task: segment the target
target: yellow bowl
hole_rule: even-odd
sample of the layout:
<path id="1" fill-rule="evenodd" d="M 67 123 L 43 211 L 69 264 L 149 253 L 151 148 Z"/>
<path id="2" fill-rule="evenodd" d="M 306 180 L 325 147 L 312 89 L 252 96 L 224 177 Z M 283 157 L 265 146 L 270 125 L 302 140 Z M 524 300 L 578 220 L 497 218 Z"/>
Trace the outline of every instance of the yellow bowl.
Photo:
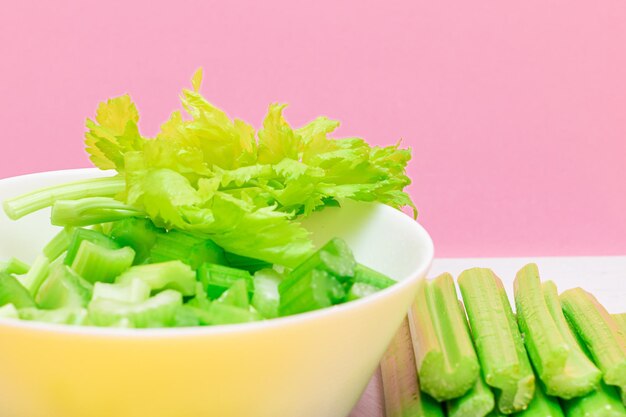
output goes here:
<path id="1" fill-rule="evenodd" d="M 347 240 L 359 261 L 400 281 L 397 285 L 365 299 L 315 312 L 258 323 L 201 328 L 128 330 L 61 326 L 5 319 L 0 321 L 0 417 L 346 417 L 363 391 L 413 299 L 419 280 L 425 276 L 433 257 L 433 244 L 426 231 L 417 223 L 401 212 L 380 204 L 345 202 L 342 208 L 329 208 L 312 216 L 306 223 L 317 244 L 337 235 Z M 0 214 L 0 259 L 14 256 L 31 261 L 55 231 L 49 224 L 49 213 L 41 212 L 13 222 Z M 70 170 L 29 175 L 0 181 L 0 200 L 41 187 L 105 174 L 95 170 Z"/>

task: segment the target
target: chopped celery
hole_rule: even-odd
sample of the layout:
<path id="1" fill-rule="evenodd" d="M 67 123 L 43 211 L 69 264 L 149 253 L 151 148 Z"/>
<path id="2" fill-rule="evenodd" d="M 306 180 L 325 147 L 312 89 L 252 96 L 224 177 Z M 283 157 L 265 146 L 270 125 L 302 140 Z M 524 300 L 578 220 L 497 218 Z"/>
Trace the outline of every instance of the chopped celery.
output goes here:
<path id="1" fill-rule="evenodd" d="M 385 404 L 385 417 L 444 417 L 441 405 L 420 390 L 412 341 L 408 320 L 405 318 L 383 357 L 380 366 L 381 370 Z"/>
<path id="2" fill-rule="evenodd" d="M 365 283 L 355 282 L 350 288 L 347 295 L 347 301 L 352 301 L 366 297 L 376 293 L 380 291 L 380 288 Z"/>
<path id="3" fill-rule="evenodd" d="M 146 262 L 150 255 L 150 251 L 156 242 L 158 235 L 164 233 L 148 219 L 142 218 L 129 218 L 112 223 L 108 235 L 121 246 L 128 246 L 134 249 L 136 254 L 134 264 L 141 264 Z"/>
<path id="4" fill-rule="evenodd" d="M 92 285 L 67 266 L 62 264 L 57 264 L 52 267 L 48 276 L 41 286 L 36 296 L 37 305 L 41 308 L 46 309 L 57 309 L 67 307 L 85 307 L 91 298 L 93 289 Z"/>
<path id="5" fill-rule="evenodd" d="M 535 378 L 512 310 L 500 279 L 490 269 L 474 268 L 462 272 L 458 281 L 468 315 L 477 351 L 487 384 L 495 389 L 498 408 L 503 414 L 525 410 L 534 395 Z"/>
<path id="6" fill-rule="evenodd" d="M 598 369 L 590 363 L 574 342 L 561 311 L 556 294 L 556 287 L 551 293 L 545 294 L 540 281 L 537 265 L 528 264 L 518 272 L 514 283 L 518 322 L 523 335 L 526 348 L 539 378 L 545 386 L 546 394 L 567 399 L 584 395 L 592 391 L 599 380 L 601 375 Z M 546 303 L 549 296 L 557 303 L 557 307 L 550 309 Z"/>
<path id="7" fill-rule="evenodd" d="M 169 289 L 178 291 L 184 296 L 194 296 L 196 289 L 196 274 L 188 265 L 180 261 L 171 261 L 162 263 L 134 266 L 129 269 L 116 278 L 116 283 L 128 283 L 135 279 L 140 279 L 150 286 L 153 291 L 157 291 L 165 289 Z"/>
<path id="8" fill-rule="evenodd" d="M 19 315 L 20 319 L 24 320 L 58 324 L 77 325 L 86 325 L 87 311 L 83 308 L 62 308 L 51 310 L 45 310 L 34 308 L 27 308 L 19 310 Z"/>
<path id="9" fill-rule="evenodd" d="M 224 255 L 227 265 L 239 269 L 243 269 L 253 273 L 263 269 L 267 269 L 272 267 L 272 264 L 268 263 L 268 262 L 239 255 L 227 252 L 225 252 Z"/>
<path id="10" fill-rule="evenodd" d="M 63 200 L 73 200 L 91 197 L 110 197 L 118 194 L 124 191 L 126 184 L 124 177 L 114 177 L 91 179 L 83 180 L 66 184 L 48 187 L 13 198 L 4 201 L 4 211 L 10 219 L 16 220 L 29 214 L 53 205 L 56 201 Z"/>
<path id="11" fill-rule="evenodd" d="M 484 417 L 494 410 L 495 404 L 494 394 L 484 380 L 483 376 L 479 375 L 475 384 L 466 394 L 461 397 L 452 399 L 446 402 L 447 417 Z"/>
<path id="12" fill-rule="evenodd" d="M 17 309 L 35 306 L 33 298 L 27 289 L 13 276 L 5 272 L 0 272 L 0 306 L 11 304 Z"/>
<path id="13" fill-rule="evenodd" d="M 7 304 L 3 306 L 0 306 L 0 318 L 3 318 L 20 319 L 18 311 L 13 304 Z"/>
<path id="14" fill-rule="evenodd" d="M 278 313 L 280 302 L 280 294 L 278 288 L 282 278 L 279 273 L 272 269 L 264 269 L 256 272 L 253 279 L 254 281 L 254 292 L 251 303 L 254 308 L 265 318 L 268 319 L 278 317 Z"/>
<path id="15" fill-rule="evenodd" d="M 198 326 L 207 325 L 209 322 L 204 322 L 201 316 L 202 311 L 194 307 L 186 305 L 183 305 L 177 308 L 173 318 L 172 327 L 194 327 Z"/>
<path id="16" fill-rule="evenodd" d="M 326 271 L 317 269 L 312 269 L 305 276 L 301 276 L 295 283 L 291 282 L 286 286 L 284 280 L 279 286 L 280 300 L 279 315 L 284 316 L 291 315 L 325 308 L 335 304 L 341 303 L 345 298 L 345 291 L 341 283 Z"/>
<path id="17" fill-rule="evenodd" d="M 22 261 L 12 256 L 8 261 L 0 261 L 0 272 L 4 272 L 11 275 L 22 275 L 26 274 L 29 270 L 30 266 Z"/>
<path id="18" fill-rule="evenodd" d="M 527 409 L 523 411 L 514 414 L 515 417 L 564 417 L 564 415 L 558 400 L 555 397 L 547 396 L 538 385 L 535 390 L 534 396 Z"/>
<path id="19" fill-rule="evenodd" d="M 83 241 L 87 241 L 106 248 L 113 249 L 119 249 L 120 247 L 118 244 L 104 234 L 94 230 L 79 228 L 74 230 L 72 237 L 69 244 L 64 262 L 68 266 L 72 265 Z"/>
<path id="20" fill-rule="evenodd" d="M 110 283 L 114 281 L 116 277 L 131 267 L 134 261 L 135 253 L 133 249 L 129 247 L 125 247 L 118 249 L 112 249 L 95 244 L 85 239 L 81 244 L 73 262 L 71 266 L 74 271 L 90 282 L 105 282 Z"/>
<path id="21" fill-rule="evenodd" d="M 249 297 L 247 289 L 247 285 L 245 280 L 241 279 L 234 282 L 229 289 L 222 294 L 216 302 L 241 308 L 246 309 L 250 307 Z"/>
<path id="22" fill-rule="evenodd" d="M 67 251 L 73 238 L 75 230 L 74 228 L 64 228 L 44 247 L 43 252 L 50 262 L 52 262 L 58 258 Z"/>
<path id="23" fill-rule="evenodd" d="M 38 290 L 41 285 L 48 275 L 50 267 L 50 261 L 45 255 L 41 255 L 36 258 L 27 274 L 21 277 L 21 282 L 28 290 L 33 297 L 36 296 Z"/>
<path id="24" fill-rule="evenodd" d="M 216 264 L 208 263 L 204 263 L 198 270 L 198 280 L 203 284 L 208 295 L 213 300 L 218 298 L 236 281 L 242 279 L 246 281 L 248 292 L 252 295 L 254 289 L 252 275 L 247 271 Z"/>
<path id="25" fill-rule="evenodd" d="M 110 284 L 99 282 L 95 283 L 93 293 L 92 300 L 105 299 L 131 303 L 140 303 L 145 301 L 151 296 L 151 288 L 145 281 L 135 278 L 123 283 Z"/>
<path id="26" fill-rule="evenodd" d="M 612 315 L 613 318 L 615 322 L 618 326 L 618 331 L 620 331 L 625 338 L 626 336 L 626 313 L 622 313 L 620 314 L 616 314 Z"/>
<path id="27" fill-rule="evenodd" d="M 259 314 L 247 308 L 243 308 L 227 304 L 213 302 L 210 307 L 209 312 L 210 324 L 214 325 L 231 324 L 243 323 L 257 321 L 262 319 Z"/>
<path id="28" fill-rule="evenodd" d="M 51 218 L 51 224 L 58 226 L 69 227 L 79 227 L 96 225 L 120 220 L 132 217 L 145 217 L 146 214 L 120 201 L 113 198 L 101 197 L 93 197 L 76 200 L 63 200 L 55 202 L 52 207 Z"/>
<path id="29" fill-rule="evenodd" d="M 191 233 L 173 230 L 167 233 L 157 235 L 156 241 L 150 252 L 150 256 L 151 262 L 163 262 L 173 260 L 179 260 L 188 264 L 195 270 L 199 268 L 203 263 L 208 263 L 224 265 L 226 262 L 223 249 L 218 246 L 211 240 L 204 236 Z"/>
<path id="30" fill-rule="evenodd" d="M 379 272 L 360 264 L 358 264 L 355 269 L 354 280 L 354 284 L 365 284 L 379 289 L 380 290 L 387 288 L 395 284 L 396 281 Z"/>
<path id="31" fill-rule="evenodd" d="M 614 387 L 607 386 L 605 383 L 601 382 L 597 388 L 589 394 L 583 397 L 579 397 L 568 400 L 562 402 L 566 417 L 626 417 L 626 410 L 620 400 Z"/>
<path id="32" fill-rule="evenodd" d="M 602 372 L 604 381 L 609 385 L 614 385 L 626 391 L 626 338 L 618 330 L 618 326 L 603 306 L 596 300 L 594 296 L 580 288 L 566 290 L 560 297 L 563 310 L 568 320 L 591 355 L 594 361 Z"/>
<path id="33" fill-rule="evenodd" d="M 129 303 L 120 301 L 104 299 L 100 298 L 91 302 L 88 308 L 88 318 L 90 322 L 98 326 L 112 326 L 127 325 L 131 327 L 138 328 L 167 327 L 173 325 L 175 316 L 178 309 L 182 304 L 182 297 L 179 292 L 172 290 L 166 290 L 143 302 L 139 303 Z"/>
<path id="34" fill-rule="evenodd" d="M 476 383 L 480 370 L 478 360 L 466 322 L 465 316 L 459 305 L 453 279 L 450 274 L 444 274 L 431 281 L 423 281 L 420 286 L 414 303 L 409 314 L 409 321 L 413 337 L 417 365 L 422 390 L 438 401 L 444 401 L 462 396 Z"/>
<path id="35" fill-rule="evenodd" d="M 191 306 L 207 311 L 211 305 L 211 301 L 210 301 L 202 283 L 198 282 L 196 284 L 196 289 L 194 297 L 188 301 L 186 305 Z"/>

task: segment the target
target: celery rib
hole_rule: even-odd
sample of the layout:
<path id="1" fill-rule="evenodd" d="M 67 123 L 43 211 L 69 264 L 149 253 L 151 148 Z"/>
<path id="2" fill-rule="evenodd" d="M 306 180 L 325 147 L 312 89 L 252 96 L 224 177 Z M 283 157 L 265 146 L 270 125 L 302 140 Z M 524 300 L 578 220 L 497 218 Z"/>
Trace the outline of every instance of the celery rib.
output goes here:
<path id="1" fill-rule="evenodd" d="M 495 404 L 494 394 L 484 380 L 483 376 L 479 375 L 475 384 L 466 394 L 461 397 L 446 401 L 447 417 L 484 417 L 494 410 Z"/>
<path id="2" fill-rule="evenodd" d="M 564 417 L 562 409 L 558 400 L 553 397 L 547 396 L 540 387 L 536 387 L 534 396 L 527 409 L 513 415 L 515 417 Z"/>
<path id="3" fill-rule="evenodd" d="M 124 203 L 113 198 L 103 197 L 92 197 L 75 200 L 59 200 L 52 205 L 51 222 L 53 225 L 66 227 L 81 227 L 94 225 L 126 219 L 132 217 L 145 217 L 146 214 Z"/>

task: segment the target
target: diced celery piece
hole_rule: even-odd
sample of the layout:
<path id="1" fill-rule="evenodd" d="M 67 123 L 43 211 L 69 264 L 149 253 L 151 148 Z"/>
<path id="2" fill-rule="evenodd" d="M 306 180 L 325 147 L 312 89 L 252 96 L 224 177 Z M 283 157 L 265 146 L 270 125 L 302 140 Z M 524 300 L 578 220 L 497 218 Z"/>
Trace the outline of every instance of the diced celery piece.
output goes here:
<path id="1" fill-rule="evenodd" d="M 220 297 L 216 302 L 219 303 L 230 305 L 246 309 L 250 308 L 249 296 L 248 294 L 246 281 L 244 279 L 235 281 L 227 291 L 223 293 Z"/>
<path id="2" fill-rule="evenodd" d="M 12 256 L 8 261 L 0 261 L 0 272 L 4 272 L 11 275 L 22 275 L 26 274 L 29 270 L 30 266 L 24 262 Z"/>
<path id="3" fill-rule="evenodd" d="M 140 265 L 132 267 L 122 274 L 116 280 L 117 283 L 128 283 L 135 279 L 143 280 L 154 291 L 169 289 L 175 290 L 186 296 L 191 296 L 195 294 L 196 284 L 196 275 L 190 266 L 180 261 L 170 261 L 164 263 Z"/>
<path id="4" fill-rule="evenodd" d="M 306 276 L 301 276 L 295 283 L 291 282 L 288 286 L 284 287 L 285 280 L 279 286 L 279 291 L 281 300 L 279 310 L 279 316 L 286 316 L 325 308 L 335 304 L 339 304 L 345 300 L 345 291 L 342 284 L 326 271 L 317 269 L 311 269 Z"/>
<path id="5" fill-rule="evenodd" d="M 432 281 L 422 281 L 409 316 L 409 321 L 413 338 L 421 389 L 438 401 L 444 401 L 462 396 L 476 384 L 480 370 L 478 360 L 467 325 L 465 316 L 460 307 L 453 279 L 450 274 L 443 274 Z"/>
<path id="6" fill-rule="evenodd" d="M 21 277 L 20 281 L 33 297 L 36 295 L 41 285 L 47 277 L 49 272 L 50 266 L 50 261 L 45 255 L 41 255 L 36 258 L 27 274 Z"/>
<path id="7" fill-rule="evenodd" d="M 83 308 L 63 308 L 51 310 L 45 310 L 34 308 L 27 308 L 19 310 L 19 315 L 22 320 L 34 321 L 57 324 L 78 325 L 86 325 L 87 311 Z"/>
<path id="8" fill-rule="evenodd" d="M 254 293 L 252 297 L 252 305 L 264 318 L 269 319 L 277 317 L 280 304 L 280 294 L 278 288 L 282 278 L 279 273 L 272 269 L 262 269 L 264 270 L 257 271 L 254 276 Z"/>
<path id="9" fill-rule="evenodd" d="M 79 249 L 71 266 L 73 270 L 88 281 L 93 283 L 98 282 L 112 283 L 116 277 L 131 267 L 134 261 L 135 253 L 133 249 L 129 247 L 125 247 L 118 249 L 112 249 L 97 245 L 85 239 L 81 244 Z"/>
<path id="10" fill-rule="evenodd" d="M 626 410 L 624 406 L 620 401 L 616 389 L 601 382 L 597 388 L 589 394 L 583 397 L 579 397 L 563 401 L 563 407 L 566 417 L 626 417 Z"/>
<path id="11" fill-rule="evenodd" d="M 210 301 L 202 283 L 198 282 L 197 281 L 196 286 L 195 296 L 187 302 L 187 305 L 196 308 L 208 311 L 208 310 L 212 302 Z"/>
<path id="12" fill-rule="evenodd" d="M 48 276 L 41 286 L 36 296 L 37 305 L 41 308 L 46 309 L 58 309 L 68 307 L 85 307 L 91 298 L 93 289 L 92 285 L 77 274 L 68 265 L 57 264 L 52 267 Z"/>
<path id="13" fill-rule="evenodd" d="M 484 417 L 494 410 L 495 404 L 494 394 L 486 383 L 481 374 L 473 387 L 464 395 L 460 397 L 452 399 L 446 402 L 447 417 Z"/>
<path id="14" fill-rule="evenodd" d="M 128 246 L 134 249 L 136 254 L 134 264 L 142 264 L 146 262 L 150 255 L 151 248 L 156 244 L 157 236 L 165 232 L 155 226 L 149 219 L 141 218 L 129 218 L 111 224 L 109 234 L 110 237 L 121 246 Z"/>
<path id="15" fill-rule="evenodd" d="M 535 378 L 513 313 L 501 281 L 490 269 L 474 268 L 462 272 L 458 281 L 468 315 L 474 340 L 486 382 L 496 390 L 497 408 L 503 413 L 512 413 L 524 410 L 533 398 L 535 383 Z"/>
<path id="16" fill-rule="evenodd" d="M 131 217 L 145 217 L 144 213 L 120 201 L 113 198 L 103 197 L 91 197 L 77 200 L 61 200 L 54 203 L 51 213 L 51 224 L 58 226 L 69 227 L 81 227 L 116 221 Z"/>
<path id="17" fill-rule="evenodd" d="M 111 284 L 97 282 L 94 286 L 92 300 L 103 299 L 112 300 L 130 303 L 140 303 L 145 301 L 150 298 L 151 292 L 150 286 L 143 280 L 135 278 L 123 283 Z"/>
<path id="18" fill-rule="evenodd" d="M 254 290 L 252 275 L 247 271 L 210 263 L 204 263 L 198 270 L 198 279 L 203 284 L 210 299 L 217 299 L 236 281 L 242 279 L 246 281 L 248 291 L 251 296 Z"/>
<path id="19" fill-rule="evenodd" d="M 0 272 L 0 306 L 11 304 L 17 309 L 35 306 L 33 298 L 29 292 L 15 277 L 4 272 Z"/>
<path id="20" fill-rule="evenodd" d="M 182 296 L 179 292 L 172 290 L 165 290 L 141 303 L 128 303 L 120 301 L 110 300 L 100 298 L 91 302 L 88 308 L 88 318 L 91 323 L 97 326 L 111 326 L 128 325 L 135 328 L 167 327 L 173 325 L 176 313 L 179 307 L 182 306 Z"/>
<path id="21" fill-rule="evenodd" d="M 199 326 L 206 325 L 209 323 L 203 322 L 200 314 L 203 314 L 202 310 L 196 308 L 191 306 L 186 305 L 182 305 L 176 309 L 173 320 L 172 327 L 194 327 Z"/>
<path id="22" fill-rule="evenodd" d="M 67 251 L 71 243 L 74 236 L 75 230 L 74 228 L 64 228 L 44 247 L 43 252 L 50 262 L 52 262 L 56 260 Z"/>
<path id="23" fill-rule="evenodd" d="M 534 396 L 527 409 L 523 411 L 514 414 L 515 417 L 564 417 L 564 415 L 558 400 L 554 397 L 548 396 L 544 393 L 540 386 L 537 385 Z"/>
<path id="24" fill-rule="evenodd" d="M 599 370 L 589 362 L 572 337 L 562 314 L 555 287 L 551 289 L 547 285 L 545 294 L 539 276 L 537 264 L 528 264 L 518 272 L 515 281 L 515 298 L 517 309 L 517 317 L 527 350 L 539 378 L 545 386 L 546 394 L 567 399 L 584 395 L 592 391 L 599 381 L 601 374 Z M 547 305 L 551 298 L 551 308 Z"/>
<path id="25" fill-rule="evenodd" d="M 614 385 L 626 391 L 626 339 L 618 329 L 617 324 L 602 305 L 598 302 L 594 296 L 580 288 L 566 290 L 560 297 L 563 310 L 569 322 L 590 353 L 594 361 L 602 372 L 604 381 L 609 385 Z"/>
<path id="26" fill-rule="evenodd" d="M 72 265 L 81 245 L 84 240 L 100 246 L 111 249 L 119 249 L 120 247 L 117 243 L 105 235 L 99 232 L 92 230 L 79 228 L 74 230 L 67 252 L 64 262 L 68 267 Z"/>
<path id="27" fill-rule="evenodd" d="M 5 304 L 4 306 L 0 306 L 0 318 L 7 319 L 5 318 L 16 319 L 20 319 L 18 311 L 13 304 Z"/>
<path id="28" fill-rule="evenodd" d="M 214 325 L 233 324 L 252 322 L 262 320 L 261 316 L 248 308 L 241 308 L 236 306 L 215 302 L 211 304 L 209 311 L 210 324 Z"/>
<path id="29" fill-rule="evenodd" d="M 366 284 L 377 288 L 380 290 L 387 288 L 395 284 L 396 281 L 379 272 L 360 264 L 358 264 L 355 269 L 354 282 L 356 284 Z"/>
<path id="30" fill-rule="evenodd" d="M 380 291 L 380 289 L 374 286 L 368 284 L 362 283 L 357 282 L 351 286 L 347 294 L 346 301 L 352 301 L 366 297 L 374 294 Z"/>
<path id="31" fill-rule="evenodd" d="M 253 273 L 263 269 L 268 269 L 272 267 L 270 263 L 260 260 L 239 255 L 227 252 L 224 253 L 224 254 L 227 265 L 238 269 L 243 269 Z"/>
<path id="32" fill-rule="evenodd" d="M 226 262 L 223 249 L 218 246 L 211 240 L 204 236 L 186 232 L 173 230 L 168 233 L 159 234 L 154 245 L 151 250 L 150 256 L 151 262 L 164 262 L 172 260 L 179 260 L 189 265 L 195 270 L 199 268 L 203 263 L 208 263 L 224 265 Z"/>
<path id="33" fill-rule="evenodd" d="M 412 341 L 408 320 L 405 319 L 387 350 L 380 364 L 385 404 L 385 417 L 444 417 L 441 405 L 420 390 Z"/>

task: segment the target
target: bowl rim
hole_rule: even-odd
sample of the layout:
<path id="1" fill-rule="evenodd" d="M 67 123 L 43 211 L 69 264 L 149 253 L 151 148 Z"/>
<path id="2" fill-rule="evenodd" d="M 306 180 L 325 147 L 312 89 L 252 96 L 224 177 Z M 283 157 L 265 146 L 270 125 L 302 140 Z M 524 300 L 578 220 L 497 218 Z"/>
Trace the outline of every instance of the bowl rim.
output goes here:
<path id="1" fill-rule="evenodd" d="M 413 229 L 415 234 L 419 235 L 425 249 L 425 260 L 403 279 L 392 286 L 367 297 L 322 309 L 294 315 L 255 322 L 209 326 L 205 326 L 170 328 L 150 328 L 144 329 L 86 326 L 75 326 L 63 324 L 48 323 L 7 318 L 0 318 L 0 328 L 4 327 L 41 332 L 49 332 L 100 337 L 137 338 L 156 338 L 189 337 L 251 333 L 282 327 L 286 327 L 323 319 L 333 315 L 366 308 L 367 304 L 373 304 L 397 292 L 404 291 L 428 272 L 434 258 L 434 244 L 431 237 L 424 227 L 405 213 L 381 203 L 375 203 L 388 213 L 406 224 L 407 229 Z M 90 177 L 102 177 L 114 171 L 103 171 L 96 168 L 80 168 L 37 172 L 0 179 L 2 184 L 36 178 L 37 176 L 60 177 L 77 174 Z"/>

